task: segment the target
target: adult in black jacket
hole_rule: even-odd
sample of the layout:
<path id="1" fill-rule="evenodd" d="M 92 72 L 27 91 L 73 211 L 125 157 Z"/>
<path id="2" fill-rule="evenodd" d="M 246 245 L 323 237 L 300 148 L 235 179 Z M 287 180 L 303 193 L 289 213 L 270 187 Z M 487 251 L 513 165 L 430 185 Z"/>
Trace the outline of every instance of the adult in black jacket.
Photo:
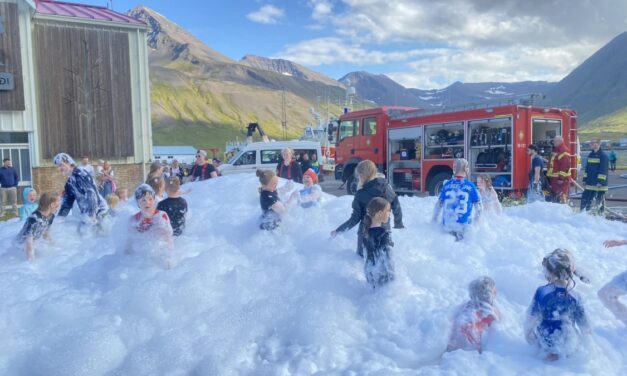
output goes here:
<path id="1" fill-rule="evenodd" d="M 585 188 L 581 198 L 581 210 L 589 211 L 591 209 L 592 201 L 596 199 L 599 214 L 602 214 L 604 210 L 604 196 L 608 189 L 608 173 L 609 159 L 605 152 L 600 147 L 600 139 L 592 139 L 591 144 L 592 150 L 588 156 L 585 170 L 583 180 Z"/>
<path id="2" fill-rule="evenodd" d="M 402 212 L 398 198 L 396 194 L 384 178 L 377 177 L 377 170 L 375 165 L 371 160 L 366 160 L 359 163 L 356 168 L 356 171 L 360 181 L 360 187 L 355 194 L 352 206 L 352 213 L 350 218 L 342 224 L 335 230 L 331 232 L 331 236 L 335 236 L 341 232 L 347 231 L 359 223 L 357 246 L 357 254 L 363 258 L 363 221 L 367 213 L 366 209 L 370 200 L 376 197 L 381 197 L 390 202 L 394 219 L 394 228 L 404 228 L 402 220 Z M 388 230 L 391 228 L 389 222 L 383 225 Z"/>
<path id="3" fill-rule="evenodd" d="M 281 151 L 281 159 L 277 166 L 277 176 L 300 183 L 302 183 L 303 173 L 300 164 L 293 159 L 294 152 L 291 148 L 287 147 Z"/>

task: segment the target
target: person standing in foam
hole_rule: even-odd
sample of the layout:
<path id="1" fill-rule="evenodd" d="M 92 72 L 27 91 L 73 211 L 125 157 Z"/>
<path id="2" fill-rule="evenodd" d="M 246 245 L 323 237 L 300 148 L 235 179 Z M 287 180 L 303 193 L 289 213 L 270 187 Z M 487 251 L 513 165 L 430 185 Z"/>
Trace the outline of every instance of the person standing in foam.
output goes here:
<path id="1" fill-rule="evenodd" d="M 126 250 L 127 253 L 132 253 L 135 242 L 143 242 L 154 239 L 165 243 L 167 250 L 164 260 L 166 268 L 171 267 L 171 255 L 173 247 L 172 240 L 173 230 L 167 213 L 157 209 L 154 190 L 148 184 L 141 184 L 135 191 L 134 195 L 140 211 L 130 217 L 130 223 L 131 233 L 127 241 Z"/>
<path id="2" fill-rule="evenodd" d="M 446 351 L 453 351 L 459 349 L 482 352 L 484 345 L 484 337 L 487 330 L 494 322 L 500 320 L 500 313 L 495 304 L 496 294 L 497 292 L 494 280 L 489 277 L 485 276 L 473 280 L 468 286 L 470 301 L 466 302 L 459 310 L 455 316 L 453 327 Z"/>
<path id="3" fill-rule="evenodd" d="M 453 166 L 454 174 L 453 178 L 445 182 L 434 210 L 432 222 L 437 223 L 440 212 L 443 213 L 442 225 L 445 230 L 455 236 L 457 242 L 462 240 L 465 232 L 473 220 L 478 220 L 482 210 L 482 205 L 480 195 L 476 186 L 468 179 L 469 171 L 469 164 L 467 160 L 463 159 L 456 159 Z"/>
<path id="4" fill-rule="evenodd" d="M 559 248 L 544 257 L 542 263 L 546 279 L 549 283 L 538 288 L 534 295 L 531 305 L 528 310 L 527 320 L 525 324 L 525 333 L 528 344 L 536 345 L 546 360 L 556 360 L 573 352 L 578 348 L 582 339 L 590 334 L 590 330 L 587 317 L 579 296 L 572 291 L 575 285 L 574 276 L 579 276 L 580 280 L 585 282 L 586 278 L 576 273 L 574 259 L 571 253 L 567 250 Z"/>
<path id="5" fill-rule="evenodd" d="M 391 257 L 393 243 L 391 239 L 390 230 L 385 228 L 384 224 L 388 223 L 390 217 L 391 205 L 387 200 L 381 197 L 374 197 L 368 204 L 366 210 L 366 215 L 363 222 L 363 241 L 365 252 L 365 257 L 364 270 L 367 282 L 374 289 L 394 280 L 394 266 Z"/>
<path id="6" fill-rule="evenodd" d="M 85 226 L 100 225 L 109 208 L 105 200 L 100 194 L 92 177 L 86 170 L 77 168 L 72 157 L 65 153 L 59 153 L 54 157 L 53 162 L 57 166 L 60 173 L 67 178 L 64 189 L 61 206 L 58 215 L 60 217 L 66 217 L 72 208 L 75 201 L 81 213 L 82 219 L 78 229 L 81 233 Z"/>
<path id="7" fill-rule="evenodd" d="M 277 229 L 281 221 L 281 215 L 285 213 L 286 209 L 279 197 L 277 189 L 279 178 L 274 171 L 257 169 L 256 174 L 259 179 L 261 186 L 259 189 L 262 214 L 260 222 L 260 229 L 271 231 Z"/>
<path id="8" fill-rule="evenodd" d="M 23 226 L 16 239 L 19 246 L 23 246 L 28 261 L 34 260 L 35 251 L 34 242 L 43 236 L 46 240 L 51 241 L 49 230 L 54 220 L 54 214 L 59 206 L 59 196 L 55 193 L 44 192 L 41 197 L 37 209 L 27 217 Z"/>
<path id="9" fill-rule="evenodd" d="M 391 209 L 394 216 L 394 229 L 400 229 L 404 228 L 402 217 L 402 210 L 397 195 L 384 177 L 379 176 L 376 165 L 371 160 L 365 160 L 358 163 L 355 169 L 357 175 L 359 179 L 358 189 L 354 197 L 352 204 L 352 212 L 350 218 L 330 233 L 332 238 L 338 234 L 349 230 L 358 224 L 357 251 L 358 256 L 363 257 L 363 233 L 364 235 L 363 221 L 366 214 L 366 208 L 373 197 L 382 197 L 388 201 L 391 205 Z M 388 221 L 382 225 L 386 230 L 390 229 L 390 225 Z"/>

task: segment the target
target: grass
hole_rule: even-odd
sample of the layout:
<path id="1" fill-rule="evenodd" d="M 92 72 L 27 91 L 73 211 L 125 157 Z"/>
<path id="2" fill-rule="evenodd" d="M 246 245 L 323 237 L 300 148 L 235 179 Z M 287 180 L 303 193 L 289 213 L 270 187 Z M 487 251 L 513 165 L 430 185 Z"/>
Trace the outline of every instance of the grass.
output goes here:
<path id="1" fill-rule="evenodd" d="M 0 216 L 0 221 L 6 221 L 13 218 L 18 218 L 19 216 L 9 212 L 5 212 L 5 215 L 1 217 Z"/>

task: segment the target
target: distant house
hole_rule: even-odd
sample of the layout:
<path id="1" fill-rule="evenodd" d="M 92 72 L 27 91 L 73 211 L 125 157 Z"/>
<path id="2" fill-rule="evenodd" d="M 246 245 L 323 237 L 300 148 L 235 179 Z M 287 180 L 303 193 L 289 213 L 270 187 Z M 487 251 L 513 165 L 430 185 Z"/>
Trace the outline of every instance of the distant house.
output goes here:
<path id="1" fill-rule="evenodd" d="M 174 160 L 176 160 L 181 163 L 189 164 L 193 164 L 195 161 L 195 156 L 197 152 L 197 148 L 190 146 L 153 146 L 153 160 L 157 161 L 166 162 L 169 164 Z"/>
<path id="2" fill-rule="evenodd" d="M 145 165 L 150 162 L 152 151 L 147 39 L 148 26 L 142 22 L 104 7 L 48 0 L 0 0 L 0 67 L 0 152 L 3 157 L 10 156 L 22 179 L 21 185 L 33 185 L 38 190 L 61 190 L 63 181 L 52 162 L 52 156 L 62 151 L 74 156 L 77 161 L 83 156 L 89 156 L 92 160 L 107 159 L 112 163 L 120 186 L 131 188 L 145 179 Z"/>

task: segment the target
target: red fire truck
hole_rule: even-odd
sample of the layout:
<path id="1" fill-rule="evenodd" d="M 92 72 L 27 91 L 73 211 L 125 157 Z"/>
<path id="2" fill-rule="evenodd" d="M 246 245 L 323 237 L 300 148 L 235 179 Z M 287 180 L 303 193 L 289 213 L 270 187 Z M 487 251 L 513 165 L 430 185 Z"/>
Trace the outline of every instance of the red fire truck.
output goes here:
<path id="1" fill-rule="evenodd" d="M 577 116 L 575 110 L 510 104 L 497 106 L 478 106 L 433 112 L 417 109 L 394 107 L 383 107 L 350 112 L 341 116 L 337 132 L 335 179 L 345 181 L 348 194 L 354 194 L 358 183 L 353 171 L 360 160 L 371 159 L 397 192 L 411 194 L 421 192 L 438 193 L 444 181 L 452 176 L 452 167 L 454 158 L 466 158 L 470 163 L 473 181 L 479 173 L 492 176 L 494 189 L 506 191 L 520 191 L 527 188 L 530 159 L 527 154 L 527 146 L 532 143 L 540 147 L 542 156 L 548 159 L 552 148 L 552 138 L 559 134 L 570 148 L 572 177 L 576 178 L 577 154 Z"/>

